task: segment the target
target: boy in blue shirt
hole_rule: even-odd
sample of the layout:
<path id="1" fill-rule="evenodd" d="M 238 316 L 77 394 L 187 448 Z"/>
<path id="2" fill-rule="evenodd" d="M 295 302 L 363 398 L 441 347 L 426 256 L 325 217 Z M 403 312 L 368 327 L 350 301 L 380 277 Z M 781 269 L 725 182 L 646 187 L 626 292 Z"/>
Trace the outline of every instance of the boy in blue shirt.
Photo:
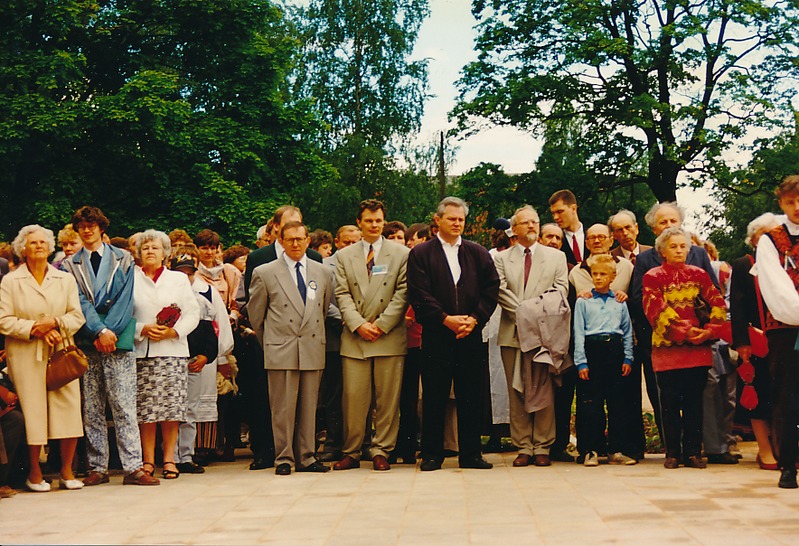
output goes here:
<path id="1" fill-rule="evenodd" d="M 633 356 L 633 338 L 630 317 L 626 304 L 618 302 L 610 288 L 616 274 L 615 262 L 610 255 L 594 255 L 588 261 L 594 286 L 591 298 L 581 298 L 576 301 L 574 312 L 574 358 L 580 380 L 577 391 L 577 411 L 583 424 L 582 436 L 578 438 L 578 450 L 585 455 L 584 466 L 595 466 L 599 465 L 598 454 L 605 444 L 604 434 L 607 422 L 608 432 L 608 463 L 614 464 L 636 465 L 637 460 L 624 454 L 629 448 L 625 439 L 629 434 L 619 428 L 621 413 L 624 409 L 621 378 L 630 374 Z M 607 421 L 605 415 L 606 401 L 608 413 Z"/>

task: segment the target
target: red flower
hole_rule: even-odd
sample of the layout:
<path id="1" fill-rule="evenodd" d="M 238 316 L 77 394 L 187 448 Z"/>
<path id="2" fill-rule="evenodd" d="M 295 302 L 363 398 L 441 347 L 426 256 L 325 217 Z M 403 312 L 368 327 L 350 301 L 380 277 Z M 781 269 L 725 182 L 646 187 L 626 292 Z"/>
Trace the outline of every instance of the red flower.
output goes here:
<path id="1" fill-rule="evenodd" d="M 156 316 L 157 325 L 162 325 L 173 328 L 181 316 L 181 311 L 177 304 L 172 304 L 163 308 Z"/>

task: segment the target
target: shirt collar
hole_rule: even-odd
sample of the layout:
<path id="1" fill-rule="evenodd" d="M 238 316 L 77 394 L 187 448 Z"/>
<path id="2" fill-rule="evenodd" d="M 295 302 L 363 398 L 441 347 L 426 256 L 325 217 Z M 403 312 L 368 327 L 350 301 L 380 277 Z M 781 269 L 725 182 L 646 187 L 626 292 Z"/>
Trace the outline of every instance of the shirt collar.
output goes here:
<path id="1" fill-rule="evenodd" d="M 101 257 L 104 255 L 105 247 L 105 243 L 102 243 L 96 252 L 98 252 Z M 85 253 L 86 258 L 88 259 L 91 257 L 92 251 L 88 250 L 86 247 L 82 247 L 82 249 Z"/>
<path id="2" fill-rule="evenodd" d="M 538 246 L 538 242 L 534 242 L 529 248 L 531 257 L 534 255 Z M 514 248 L 518 247 L 518 251 L 522 256 L 524 255 L 525 247 L 518 243 L 514 246 Z"/>
<path id="3" fill-rule="evenodd" d="M 584 224 L 580 223 L 578 229 L 574 232 L 567 230 L 563 229 L 564 233 L 568 234 L 572 236 L 579 234 L 583 232 L 583 225 Z"/>
<path id="4" fill-rule="evenodd" d="M 302 258 L 298 261 L 292 260 L 284 250 L 282 257 L 292 272 L 294 271 L 297 263 L 300 263 L 302 267 L 300 268 L 307 272 L 307 254 L 303 254 Z"/>
<path id="5" fill-rule="evenodd" d="M 462 237 L 460 236 L 459 235 L 455 243 L 451 245 L 448 243 L 437 233 L 436 236 L 442 245 L 443 246 L 451 248 L 456 248 L 460 246 L 461 246 L 462 241 Z"/>
<path id="6" fill-rule="evenodd" d="M 785 222 L 785 224 L 788 230 L 788 231 L 791 235 L 795 235 L 799 234 L 799 225 L 795 224 L 789 220 L 786 215 Z"/>
<path id="7" fill-rule="evenodd" d="M 379 252 L 382 247 L 383 237 L 381 236 L 373 243 L 369 243 L 362 239 L 361 238 L 361 242 L 365 253 L 368 253 L 369 247 L 372 246 L 375 254 L 379 254 Z"/>
<path id="8" fill-rule="evenodd" d="M 605 299 L 610 298 L 615 298 L 615 295 L 612 289 L 610 290 L 606 293 L 600 293 L 594 288 L 591 289 L 591 290 L 593 297 L 597 297 Z"/>

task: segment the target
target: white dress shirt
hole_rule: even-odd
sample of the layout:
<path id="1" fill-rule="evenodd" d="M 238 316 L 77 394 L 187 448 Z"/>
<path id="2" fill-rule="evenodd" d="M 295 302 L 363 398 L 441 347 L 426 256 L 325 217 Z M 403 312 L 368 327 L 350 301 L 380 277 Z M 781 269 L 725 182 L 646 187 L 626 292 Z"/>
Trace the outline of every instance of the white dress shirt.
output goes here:
<path id="1" fill-rule="evenodd" d="M 436 235 L 441 244 L 445 254 L 453 280 L 453 284 L 457 284 L 461 275 L 461 269 L 458 258 L 459 248 L 463 239 L 459 236 L 454 244 L 451 245 L 441 238 L 440 234 Z"/>
<path id="2" fill-rule="evenodd" d="M 779 321 L 788 325 L 799 326 L 799 294 L 782 263 L 779 253 L 770 237 L 765 235 L 759 238 L 756 257 L 756 270 L 763 299 L 774 317 Z M 785 219 L 785 225 L 792 236 L 799 236 L 799 226 Z M 787 267 L 798 268 L 799 263 L 793 263 L 788 262 Z"/>

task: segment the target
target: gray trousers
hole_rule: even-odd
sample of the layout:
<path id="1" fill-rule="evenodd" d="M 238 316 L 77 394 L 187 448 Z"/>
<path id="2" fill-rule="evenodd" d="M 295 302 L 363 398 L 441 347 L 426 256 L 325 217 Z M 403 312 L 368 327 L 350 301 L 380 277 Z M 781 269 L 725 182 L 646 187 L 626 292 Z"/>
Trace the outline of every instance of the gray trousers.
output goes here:
<path id="1" fill-rule="evenodd" d="M 142 452 L 140 435 L 137 418 L 137 378 L 135 352 L 117 350 L 113 353 L 101 353 L 92 348 L 84 350 L 89 362 L 89 367 L 83 378 L 83 421 L 87 443 L 89 469 L 103 473 L 107 472 L 109 457 L 108 432 L 106 417 L 106 402 L 110 405 L 112 413 L 119 455 L 125 474 L 136 471 L 142 467 Z"/>
<path id="2" fill-rule="evenodd" d="M 732 431 L 736 406 L 737 374 L 734 368 L 728 364 L 728 354 L 727 346 L 717 344 L 714 348 L 714 364 L 708 372 L 706 384 L 703 395 L 703 437 L 704 453 L 709 454 L 722 454 L 728 452 L 732 437 Z"/>
<path id="3" fill-rule="evenodd" d="M 300 467 L 305 467 L 317 461 L 314 456 L 316 438 L 315 433 L 317 400 L 323 370 L 267 370 L 269 391 L 269 399 L 272 417 L 272 424 L 275 448 L 275 465 L 286 463 Z"/>

